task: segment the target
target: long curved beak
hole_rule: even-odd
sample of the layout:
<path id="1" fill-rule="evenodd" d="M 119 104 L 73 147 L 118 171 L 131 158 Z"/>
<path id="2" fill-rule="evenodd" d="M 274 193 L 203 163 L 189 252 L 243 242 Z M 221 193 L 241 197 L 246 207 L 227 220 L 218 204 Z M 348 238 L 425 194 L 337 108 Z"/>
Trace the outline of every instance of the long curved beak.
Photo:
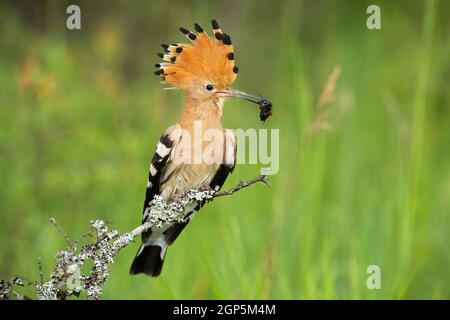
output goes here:
<path id="1" fill-rule="evenodd" d="M 227 89 L 225 90 L 216 94 L 220 97 L 233 97 L 243 99 L 254 103 L 260 105 L 266 99 L 250 94 L 236 90 L 232 89 Z"/>

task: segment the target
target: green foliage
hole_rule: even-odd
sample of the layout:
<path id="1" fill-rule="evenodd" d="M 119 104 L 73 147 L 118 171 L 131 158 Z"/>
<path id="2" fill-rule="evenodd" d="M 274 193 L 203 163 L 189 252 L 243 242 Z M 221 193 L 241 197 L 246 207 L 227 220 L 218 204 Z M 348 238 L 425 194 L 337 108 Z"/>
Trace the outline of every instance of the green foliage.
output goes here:
<path id="1" fill-rule="evenodd" d="M 104 291 L 104 298 L 178 299 L 229 298 L 306 299 L 325 298 L 450 298 L 450 255 L 448 231 L 450 227 L 450 162 L 449 59 L 450 53 L 448 1 L 377 1 L 381 8 L 382 30 L 372 31 L 365 28 L 367 1 L 263 2 L 259 1 L 187 2 L 82 2 L 82 31 L 70 31 L 65 28 L 65 2 L 45 1 L 40 2 L 0 4 L 0 228 L 0 275 L 7 278 L 19 274 L 38 280 L 37 257 L 42 257 L 45 275 L 51 270 L 57 249 L 66 245 L 48 219 L 54 216 L 72 238 L 82 235 L 93 218 L 110 220 L 120 232 L 129 231 L 140 222 L 149 161 L 162 130 L 178 120 L 183 109 L 183 94 L 179 91 L 165 91 L 152 74 L 159 43 L 185 40 L 176 28 L 197 22 L 207 30 L 210 18 L 216 18 L 233 39 L 240 72 L 234 87 L 244 90 L 255 90 L 274 101 L 274 116 L 261 125 L 256 108 L 241 101 L 229 101 L 225 107 L 223 123 L 228 128 L 280 128 L 280 172 L 272 178 L 272 190 L 259 184 L 206 206 L 169 250 L 161 278 L 129 277 L 128 270 L 139 244 L 126 248 L 117 257 Z M 325 119 L 331 130 L 318 130 L 309 135 L 321 91 L 335 65 L 343 68 Z M 225 188 L 258 174 L 259 166 L 240 164 L 227 181 Z M 382 290 L 368 290 L 366 268 L 374 263 L 382 269 Z"/>

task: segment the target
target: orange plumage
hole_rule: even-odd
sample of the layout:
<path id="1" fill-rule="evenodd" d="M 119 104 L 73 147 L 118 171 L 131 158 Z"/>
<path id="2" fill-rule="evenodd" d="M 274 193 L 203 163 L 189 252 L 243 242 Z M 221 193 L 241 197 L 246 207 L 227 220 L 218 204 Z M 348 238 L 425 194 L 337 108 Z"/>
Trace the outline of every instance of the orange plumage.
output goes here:
<path id="1" fill-rule="evenodd" d="M 192 42 L 192 44 L 184 44 L 162 45 L 167 54 L 159 54 L 166 62 L 155 65 L 160 69 L 154 73 L 163 76 L 165 82 L 181 88 L 186 89 L 197 85 L 203 82 L 209 82 L 214 84 L 216 88 L 225 89 L 234 82 L 238 70 L 234 63 L 234 54 L 230 36 L 222 32 L 218 26 L 217 22 L 213 21 L 213 27 L 214 37 L 210 37 L 197 23 L 195 27 L 197 35 L 183 28 L 179 28 Z"/>

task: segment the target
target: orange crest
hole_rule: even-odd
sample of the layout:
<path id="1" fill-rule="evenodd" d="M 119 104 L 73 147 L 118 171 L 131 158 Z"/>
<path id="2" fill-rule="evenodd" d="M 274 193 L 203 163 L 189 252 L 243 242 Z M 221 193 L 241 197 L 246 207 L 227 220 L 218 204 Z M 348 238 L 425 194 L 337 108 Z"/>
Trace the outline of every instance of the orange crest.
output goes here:
<path id="1" fill-rule="evenodd" d="M 192 44 L 174 44 L 170 45 L 162 44 L 166 54 L 157 54 L 166 62 L 154 65 L 159 69 L 154 74 L 161 75 L 166 82 L 175 86 L 186 89 L 192 86 L 205 82 L 210 82 L 219 88 L 227 88 L 235 80 L 238 70 L 234 63 L 234 54 L 230 36 L 222 32 L 217 22 L 212 19 L 212 25 L 214 34 L 214 38 L 210 37 L 198 24 L 194 24 L 197 35 L 184 28 L 179 29 L 187 38 L 191 40 Z"/>

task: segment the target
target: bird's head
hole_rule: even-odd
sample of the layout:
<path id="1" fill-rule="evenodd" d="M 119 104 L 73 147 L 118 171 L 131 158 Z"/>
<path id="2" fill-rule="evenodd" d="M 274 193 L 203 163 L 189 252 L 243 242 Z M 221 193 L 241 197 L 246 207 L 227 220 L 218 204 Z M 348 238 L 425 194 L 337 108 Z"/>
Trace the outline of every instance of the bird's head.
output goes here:
<path id="1" fill-rule="evenodd" d="M 256 96 L 229 88 L 236 78 L 239 69 L 235 64 L 235 60 L 234 51 L 230 36 L 221 30 L 216 20 L 212 20 L 213 37 L 211 37 L 197 24 L 194 26 L 196 34 L 184 28 L 179 29 L 191 42 L 191 44 L 178 43 L 170 45 L 162 44 L 165 53 L 158 54 L 165 62 L 154 65 L 159 69 L 154 73 L 162 77 L 165 82 L 174 86 L 185 89 L 190 98 L 200 102 L 207 101 L 220 101 L 227 97 L 235 97 L 244 99 L 261 105 L 262 100 L 266 100 Z"/>

